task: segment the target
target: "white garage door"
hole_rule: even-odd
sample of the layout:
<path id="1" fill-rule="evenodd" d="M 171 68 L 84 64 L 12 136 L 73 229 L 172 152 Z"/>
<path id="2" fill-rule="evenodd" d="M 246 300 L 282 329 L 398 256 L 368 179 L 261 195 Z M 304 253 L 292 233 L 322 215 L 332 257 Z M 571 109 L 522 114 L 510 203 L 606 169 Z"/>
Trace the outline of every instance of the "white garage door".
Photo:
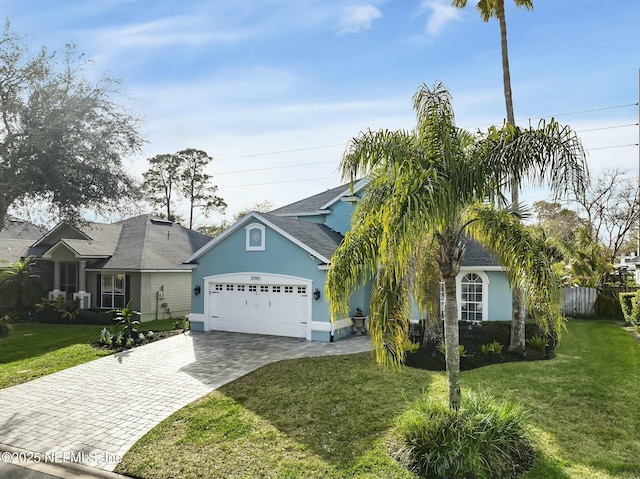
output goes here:
<path id="1" fill-rule="evenodd" d="M 309 295 L 308 286 L 301 284 L 251 284 L 215 281 L 209 284 L 209 310 L 211 317 L 213 330 L 305 338 L 307 333 Z"/>

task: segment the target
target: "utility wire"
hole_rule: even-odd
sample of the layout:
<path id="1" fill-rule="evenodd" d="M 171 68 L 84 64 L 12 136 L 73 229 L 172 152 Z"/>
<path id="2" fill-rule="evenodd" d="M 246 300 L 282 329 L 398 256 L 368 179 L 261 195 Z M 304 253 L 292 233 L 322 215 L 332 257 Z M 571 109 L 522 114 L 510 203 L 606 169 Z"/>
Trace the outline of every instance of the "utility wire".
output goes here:
<path id="1" fill-rule="evenodd" d="M 298 152 L 331 148 L 342 146 L 344 147 L 345 143 L 330 144 L 285 150 L 234 156 L 230 157 L 216 158 L 216 161 L 248 158 Z M 524 119 L 520 119 L 515 121 L 531 121 L 532 118 L 544 118 L 576 115 L 632 107 L 636 107 L 640 104 L 636 103 L 627 104 L 561 113 L 554 115 L 550 115 L 543 117 L 532 117 Z M 329 161 L 313 162 L 308 163 L 249 169 L 222 172 L 214 176 L 222 175 L 235 174 L 301 167 L 305 166 L 323 164 L 333 163 L 333 160 Z M 330 179 L 334 177 L 325 177 L 300 180 L 291 180 L 272 182 L 240 185 L 226 186 L 223 188 L 236 188 L 254 186 L 263 186 L 275 184 L 290 183 L 318 180 L 319 179 Z M 616 125 L 575 131 L 579 133 L 622 128 L 638 126 L 638 123 L 628 123 L 628 124 Z M 638 146 L 638 142 L 629 144 L 608 146 L 593 148 L 587 148 L 587 151 L 593 151 L 631 147 Z"/>
<path id="2" fill-rule="evenodd" d="M 269 167 L 252 169 L 248 169 L 216 173 L 215 177 L 216 176 L 231 174 L 236 174 L 241 173 L 262 171 L 271 170 L 291 168 L 313 165 L 335 163 L 335 160 L 329 160 L 327 161 L 312 162 L 296 164 L 280 166 Z"/>

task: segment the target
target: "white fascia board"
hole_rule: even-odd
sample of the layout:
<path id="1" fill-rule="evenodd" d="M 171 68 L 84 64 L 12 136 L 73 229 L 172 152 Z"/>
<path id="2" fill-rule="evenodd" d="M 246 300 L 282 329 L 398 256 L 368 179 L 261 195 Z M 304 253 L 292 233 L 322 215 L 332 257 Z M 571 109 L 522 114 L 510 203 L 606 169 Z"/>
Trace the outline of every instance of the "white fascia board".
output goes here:
<path id="1" fill-rule="evenodd" d="M 184 263 L 189 263 L 195 260 L 213 248 L 220 242 L 235 231 L 242 227 L 242 225 L 252 219 L 256 219 L 271 228 L 290 241 L 322 261 L 325 263 L 331 262 L 321 254 L 295 238 L 288 233 L 272 223 L 257 212 L 250 212 L 250 213 L 235 223 L 226 230 L 201 248 L 183 262 Z"/>
<path id="2" fill-rule="evenodd" d="M 345 196 L 345 192 L 350 194 L 347 196 L 351 196 L 365 187 L 368 182 L 368 178 L 363 178 L 355 183 L 352 190 L 350 186 L 349 186 L 337 196 L 327 203 L 320 208 L 322 210 L 328 209 L 332 205 L 338 201 Z"/>
<path id="3" fill-rule="evenodd" d="M 325 263 L 329 263 L 330 260 L 304 243 L 300 241 L 268 220 L 262 217 L 259 213 L 255 213 L 255 217 L 280 234 L 286 238 L 290 241 L 306 251 L 311 254 L 318 259 L 322 260 Z"/>
<path id="4" fill-rule="evenodd" d="M 333 212 L 330 210 L 322 209 L 324 210 L 318 210 L 314 212 L 310 212 L 288 213 L 270 213 L 276 215 L 274 216 L 285 217 L 290 217 L 311 216 L 331 214 Z"/>
<path id="5" fill-rule="evenodd" d="M 53 252 L 63 247 L 73 253 L 76 258 L 79 257 L 79 253 L 75 250 L 63 240 L 60 240 L 50 248 L 41 255 L 41 258 L 46 259 L 52 259 Z"/>
<path id="6" fill-rule="evenodd" d="M 190 263 L 198 258 L 207 252 L 224 239 L 238 229 L 239 229 L 242 224 L 250 218 L 256 218 L 256 212 L 250 212 L 245 216 L 237 221 L 228 228 L 218 235 L 211 240 L 185 260 L 184 259 L 183 264 Z"/>
<path id="7" fill-rule="evenodd" d="M 507 271 L 507 268 L 497 265 L 493 265 L 491 266 L 462 266 L 460 267 L 460 271 L 472 272 L 479 271 L 491 271 L 498 272 Z"/>
<path id="8" fill-rule="evenodd" d="M 90 240 L 92 239 L 85 233 L 76 227 L 65 221 L 61 221 L 63 222 L 58 223 L 55 227 L 44 234 L 37 242 L 32 245 L 34 247 L 39 245 L 47 238 L 54 233 L 64 225 L 66 225 L 72 228 L 85 238 L 85 239 Z"/>
<path id="9" fill-rule="evenodd" d="M 126 271 L 140 273 L 187 273 L 192 274 L 192 268 L 187 269 L 173 270 L 169 269 L 163 270 L 155 270 L 143 269 L 143 270 L 123 268 L 86 268 L 85 272 L 86 271 L 95 272 L 107 272 Z"/>

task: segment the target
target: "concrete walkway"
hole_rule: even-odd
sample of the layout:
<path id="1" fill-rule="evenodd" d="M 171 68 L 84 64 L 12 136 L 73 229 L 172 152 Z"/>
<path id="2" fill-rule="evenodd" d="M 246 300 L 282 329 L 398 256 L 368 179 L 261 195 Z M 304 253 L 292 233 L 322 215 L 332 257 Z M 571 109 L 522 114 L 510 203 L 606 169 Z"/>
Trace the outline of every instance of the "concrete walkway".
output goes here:
<path id="1" fill-rule="evenodd" d="M 128 351 L 99 359 L 23 384 L 0 390 L 0 451 L 3 444 L 35 453 L 40 462 L 60 465 L 78 463 L 111 472 L 129 448 L 148 431 L 174 412 L 211 391 L 266 364 L 284 359 L 354 353 L 370 350 L 370 338 L 353 336 L 333 343 L 308 342 L 299 339 L 217 332 L 182 334 Z"/>

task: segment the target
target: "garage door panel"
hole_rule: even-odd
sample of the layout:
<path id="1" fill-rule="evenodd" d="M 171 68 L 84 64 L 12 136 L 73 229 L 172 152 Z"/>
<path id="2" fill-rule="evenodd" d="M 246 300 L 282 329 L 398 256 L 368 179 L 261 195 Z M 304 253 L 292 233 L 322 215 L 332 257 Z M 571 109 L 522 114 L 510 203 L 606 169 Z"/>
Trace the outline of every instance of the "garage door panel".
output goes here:
<path id="1" fill-rule="evenodd" d="M 214 330 L 297 337 L 306 337 L 309 309 L 308 305 L 309 299 L 306 293 L 307 289 L 306 285 L 260 285 L 238 284 L 214 284 L 211 289 L 209 301 Z"/>

